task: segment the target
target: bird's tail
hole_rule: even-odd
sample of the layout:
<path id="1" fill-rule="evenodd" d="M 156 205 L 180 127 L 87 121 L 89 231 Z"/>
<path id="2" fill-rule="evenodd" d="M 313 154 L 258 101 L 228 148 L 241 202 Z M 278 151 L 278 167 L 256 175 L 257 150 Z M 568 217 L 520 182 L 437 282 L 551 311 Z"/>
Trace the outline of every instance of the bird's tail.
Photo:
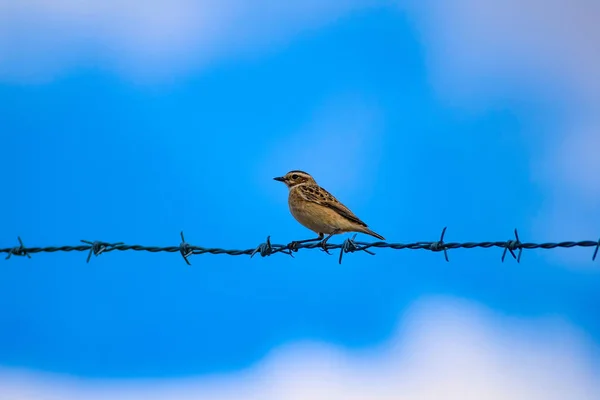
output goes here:
<path id="1" fill-rule="evenodd" d="M 385 240 L 386 239 L 382 236 L 373 231 L 366 227 L 362 227 L 364 228 L 361 231 L 361 232 L 372 236 L 377 238 L 381 240 Z"/>

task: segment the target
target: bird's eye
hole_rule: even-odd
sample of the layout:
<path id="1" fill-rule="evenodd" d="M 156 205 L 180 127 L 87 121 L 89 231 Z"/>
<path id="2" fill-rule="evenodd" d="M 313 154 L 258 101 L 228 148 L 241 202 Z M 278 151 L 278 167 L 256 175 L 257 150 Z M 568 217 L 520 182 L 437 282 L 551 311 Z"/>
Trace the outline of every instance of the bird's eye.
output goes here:
<path id="1" fill-rule="evenodd" d="M 293 174 L 292 177 L 292 179 L 296 180 L 296 178 L 297 180 L 299 176 L 297 174 Z"/>

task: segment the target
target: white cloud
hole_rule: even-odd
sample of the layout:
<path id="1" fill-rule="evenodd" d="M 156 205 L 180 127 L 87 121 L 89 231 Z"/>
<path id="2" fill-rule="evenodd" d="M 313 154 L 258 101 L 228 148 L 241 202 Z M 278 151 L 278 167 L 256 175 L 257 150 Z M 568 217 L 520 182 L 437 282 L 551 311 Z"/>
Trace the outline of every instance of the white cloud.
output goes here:
<path id="1" fill-rule="evenodd" d="M 530 119 L 522 124 L 529 127 L 532 144 L 531 175 L 533 182 L 541 186 L 545 194 L 543 208 L 535 218 L 534 231 L 537 237 L 551 240 L 592 239 L 599 235 L 600 217 L 600 173 L 600 88 L 600 53 L 598 43 L 600 36 L 600 3 L 594 0 L 555 1 L 533 0 L 520 1 L 466 0 L 453 0 L 442 2 L 414 2 L 407 8 L 418 21 L 417 25 L 424 38 L 433 80 L 442 98 L 451 103 L 483 108 L 509 97 L 527 101 L 538 100 L 537 115 L 529 114 Z M 582 261 L 581 265 L 590 266 L 590 256 L 563 259 L 570 261 Z M 555 126 L 538 122 L 544 119 L 558 121 Z"/>
<path id="2" fill-rule="evenodd" d="M 229 399 L 342 399 L 347 400 L 436 399 L 589 400 L 600 398 L 597 366 L 591 364 L 598 351 L 578 332 L 559 320 L 524 321 L 497 315 L 475 305 L 447 298 L 426 300 L 416 304 L 404 320 L 393 339 L 376 349 L 352 353 L 318 343 L 297 343 L 276 350 L 262 362 L 249 370 L 231 374 L 198 378 L 149 381 L 98 381 L 11 370 L 0 370 L 0 398 L 15 400 L 75 399 L 80 400 L 96 400 L 114 398 L 126 400 L 206 399 L 222 400 Z"/>
<path id="3" fill-rule="evenodd" d="M 596 99 L 600 96 L 600 52 L 597 45 L 597 39 L 600 35 L 600 27 L 597 21 L 600 14 L 600 3 L 594 0 L 555 1 L 533 0 L 520 1 L 510 0 L 500 2 L 491 0 L 451 0 L 443 2 L 427 1 L 410 3 L 409 9 L 418 22 L 418 27 L 425 38 L 431 68 L 439 86 L 449 91 L 448 95 L 453 97 L 465 92 L 469 94 L 488 95 L 490 90 L 499 90 L 505 82 L 516 81 L 542 85 L 559 85 L 571 93 L 563 93 L 581 98 Z"/>
<path id="4" fill-rule="evenodd" d="M 367 0 L 357 0 L 326 2 L 317 0 L 282 2 L 275 0 L 259 0 L 251 2 L 240 0 L 174 0 L 170 1 L 62 0 L 49 1 L 39 0 L 0 0 L 0 80 L 38 81 L 48 79 L 82 65 L 119 71 L 136 80 L 162 78 L 204 66 L 213 61 L 234 55 L 250 54 L 283 43 L 298 32 L 314 28 L 332 21 L 357 7 L 364 6 Z"/>

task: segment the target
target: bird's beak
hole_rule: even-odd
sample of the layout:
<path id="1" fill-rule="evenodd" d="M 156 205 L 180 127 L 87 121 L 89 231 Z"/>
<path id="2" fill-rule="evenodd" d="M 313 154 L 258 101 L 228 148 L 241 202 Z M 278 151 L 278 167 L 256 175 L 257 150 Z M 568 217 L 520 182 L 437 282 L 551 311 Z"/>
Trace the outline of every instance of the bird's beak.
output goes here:
<path id="1" fill-rule="evenodd" d="M 274 180 L 282 182 L 285 182 L 285 178 L 283 177 L 276 177 L 272 179 L 274 179 Z"/>

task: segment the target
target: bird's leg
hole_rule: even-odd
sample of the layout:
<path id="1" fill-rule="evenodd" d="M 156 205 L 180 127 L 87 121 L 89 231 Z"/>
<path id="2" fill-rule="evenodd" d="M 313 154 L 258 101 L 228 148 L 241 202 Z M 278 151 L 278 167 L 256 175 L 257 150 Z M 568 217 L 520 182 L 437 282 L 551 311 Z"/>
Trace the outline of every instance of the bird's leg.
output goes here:
<path id="1" fill-rule="evenodd" d="M 340 229 L 336 229 L 333 231 L 326 237 L 321 241 L 320 245 L 322 248 L 327 254 L 331 255 L 327 249 L 326 245 L 328 240 L 334 235 L 340 233 L 341 231 Z"/>
<path id="2" fill-rule="evenodd" d="M 311 242 L 318 241 L 323 239 L 324 235 L 323 233 L 319 233 L 319 235 L 317 238 L 301 240 L 299 241 L 293 241 L 289 243 L 287 247 L 291 250 L 294 251 L 298 251 L 297 247 L 299 244 Z"/>

